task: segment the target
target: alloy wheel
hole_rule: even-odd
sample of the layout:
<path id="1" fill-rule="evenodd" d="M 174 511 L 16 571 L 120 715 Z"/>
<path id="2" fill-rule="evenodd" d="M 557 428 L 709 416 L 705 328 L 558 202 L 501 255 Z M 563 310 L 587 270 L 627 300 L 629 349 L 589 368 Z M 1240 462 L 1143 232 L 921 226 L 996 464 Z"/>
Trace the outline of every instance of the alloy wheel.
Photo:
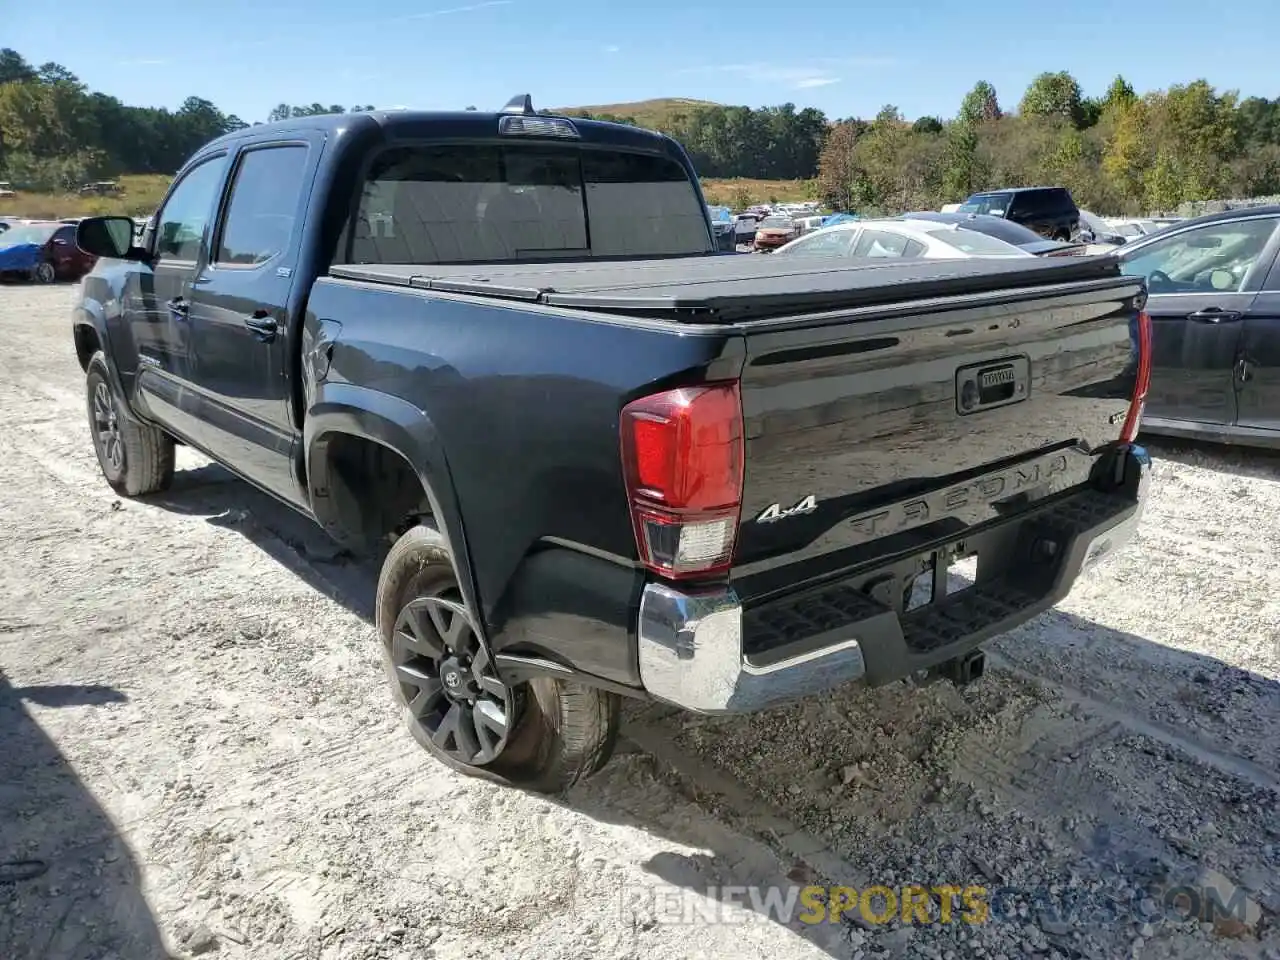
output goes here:
<path id="1" fill-rule="evenodd" d="M 391 656 L 395 679 L 410 715 L 410 722 L 441 751 L 465 765 L 482 765 L 493 761 L 503 750 L 514 722 L 515 697 L 512 690 L 500 681 L 479 639 L 456 587 L 443 594 L 413 598 L 400 610 L 394 627 Z"/>
<path id="2" fill-rule="evenodd" d="M 35 272 L 35 279 L 39 282 L 45 284 L 53 283 L 56 278 L 56 272 L 53 265 L 46 261 L 37 265 Z"/>
<path id="3" fill-rule="evenodd" d="M 99 380 L 94 391 L 92 405 L 93 424 L 96 442 L 104 460 L 109 464 L 113 471 L 119 472 L 123 468 L 124 458 L 124 448 L 116 405 L 106 382 Z"/>

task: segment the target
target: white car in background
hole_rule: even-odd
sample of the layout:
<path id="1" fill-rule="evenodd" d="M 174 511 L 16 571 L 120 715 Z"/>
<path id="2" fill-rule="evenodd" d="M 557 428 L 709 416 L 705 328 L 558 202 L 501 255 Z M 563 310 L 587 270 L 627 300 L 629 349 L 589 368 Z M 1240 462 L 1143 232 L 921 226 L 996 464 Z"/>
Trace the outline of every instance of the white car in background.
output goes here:
<path id="1" fill-rule="evenodd" d="M 795 221 L 800 231 L 800 235 L 803 236 L 821 229 L 822 223 L 825 218 L 823 215 L 798 217 Z"/>
<path id="2" fill-rule="evenodd" d="M 1034 255 L 1000 239 L 952 224 L 926 220 L 884 218 L 832 225 L 789 242 L 776 251 L 775 255 L 929 259 L 964 259 L 976 257 L 1011 257 L 1026 258 Z"/>

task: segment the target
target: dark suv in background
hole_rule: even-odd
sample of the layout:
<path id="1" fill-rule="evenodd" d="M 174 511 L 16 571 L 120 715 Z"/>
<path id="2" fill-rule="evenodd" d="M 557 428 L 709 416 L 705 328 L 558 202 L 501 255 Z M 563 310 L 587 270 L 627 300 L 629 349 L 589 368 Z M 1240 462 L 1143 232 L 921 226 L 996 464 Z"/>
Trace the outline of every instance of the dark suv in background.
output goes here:
<path id="1" fill-rule="evenodd" d="M 1028 227 L 1046 238 L 1065 241 L 1072 239 L 1079 227 L 1079 211 L 1068 189 L 1064 187 L 1029 187 L 982 192 L 972 195 L 960 205 L 958 212 L 998 216 Z"/>

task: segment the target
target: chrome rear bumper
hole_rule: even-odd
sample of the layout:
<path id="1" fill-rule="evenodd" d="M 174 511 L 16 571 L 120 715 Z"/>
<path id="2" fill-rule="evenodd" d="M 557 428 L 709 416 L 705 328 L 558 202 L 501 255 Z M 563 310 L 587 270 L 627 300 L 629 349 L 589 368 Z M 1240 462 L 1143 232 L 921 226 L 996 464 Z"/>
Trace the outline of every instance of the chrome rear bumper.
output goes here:
<path id="1" fill-rule="evenodd" d="M 917 564 L 913 557 L 769 603 L 776 622 L 804 623 L 806 611 L 823 610 L 813 630 L 792 630 L 781 643 L 761 643 L 770 618 L 746 611 L 731 586 L 686 590 L 664 583 L 649 583 L 643 590 L 637 624 L 640 680 L 650 695 L 694 712 L 712 714 L 750 712 L 861 680 L 878 686 L 967 654 L 981 643 L 1028 620 L 1064 598 L 1080 573 L 1133 538 L 1141 516 L 1149 484 L 1150 460 L 1143 447 L 1132 446 L 1128 454 L 1120 487 L 1105 491 L 1087 487 L 964 537 L 982 558 L 984 546 L 990 543 L 999 562 L 969 589 L 908 614 L 863 595 L 864 584 Z M 1046 539 L 1055 541 L 1046 561 L 1021 556 L 1019 543 L 1043 544 Z M 831 610 L 849 612 L 842 622 Z"/>
<path id="2" fill-rule="evenodd" d="M 650 583 L 643 592 L 639 617 L 639 660 L 642 683 L 651 695 L 698 713 L 731 713 L 756 711 L 775 703 L 860 679 L 866 671 L 859 641 L 852 637 L 818 650 L 762 666 L 753 664 L 743 651 L 744 628 L 742 607 L 731 587 L 688 594 L 663 584 Z"/>

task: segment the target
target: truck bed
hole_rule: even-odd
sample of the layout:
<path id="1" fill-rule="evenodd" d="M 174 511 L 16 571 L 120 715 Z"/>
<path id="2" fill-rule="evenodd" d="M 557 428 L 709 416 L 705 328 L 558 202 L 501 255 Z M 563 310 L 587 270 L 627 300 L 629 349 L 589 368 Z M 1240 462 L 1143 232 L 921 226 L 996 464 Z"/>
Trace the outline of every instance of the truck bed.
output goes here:
<path id="1" fill-rule="evenodd" d="M 702 322 L 734 322 L 783 316 L 797 312 L 882 306 L 909 301 L 1115 279 L 1121 275 L 1115 257 L 936 260 L 836 260 L 826 257 L 720 255 L 715 256 L 623 261 L 579 260 L 499 265 L 334 265 L 329 274 L 338 278 L 521 301 L 561 307 Z"/>

